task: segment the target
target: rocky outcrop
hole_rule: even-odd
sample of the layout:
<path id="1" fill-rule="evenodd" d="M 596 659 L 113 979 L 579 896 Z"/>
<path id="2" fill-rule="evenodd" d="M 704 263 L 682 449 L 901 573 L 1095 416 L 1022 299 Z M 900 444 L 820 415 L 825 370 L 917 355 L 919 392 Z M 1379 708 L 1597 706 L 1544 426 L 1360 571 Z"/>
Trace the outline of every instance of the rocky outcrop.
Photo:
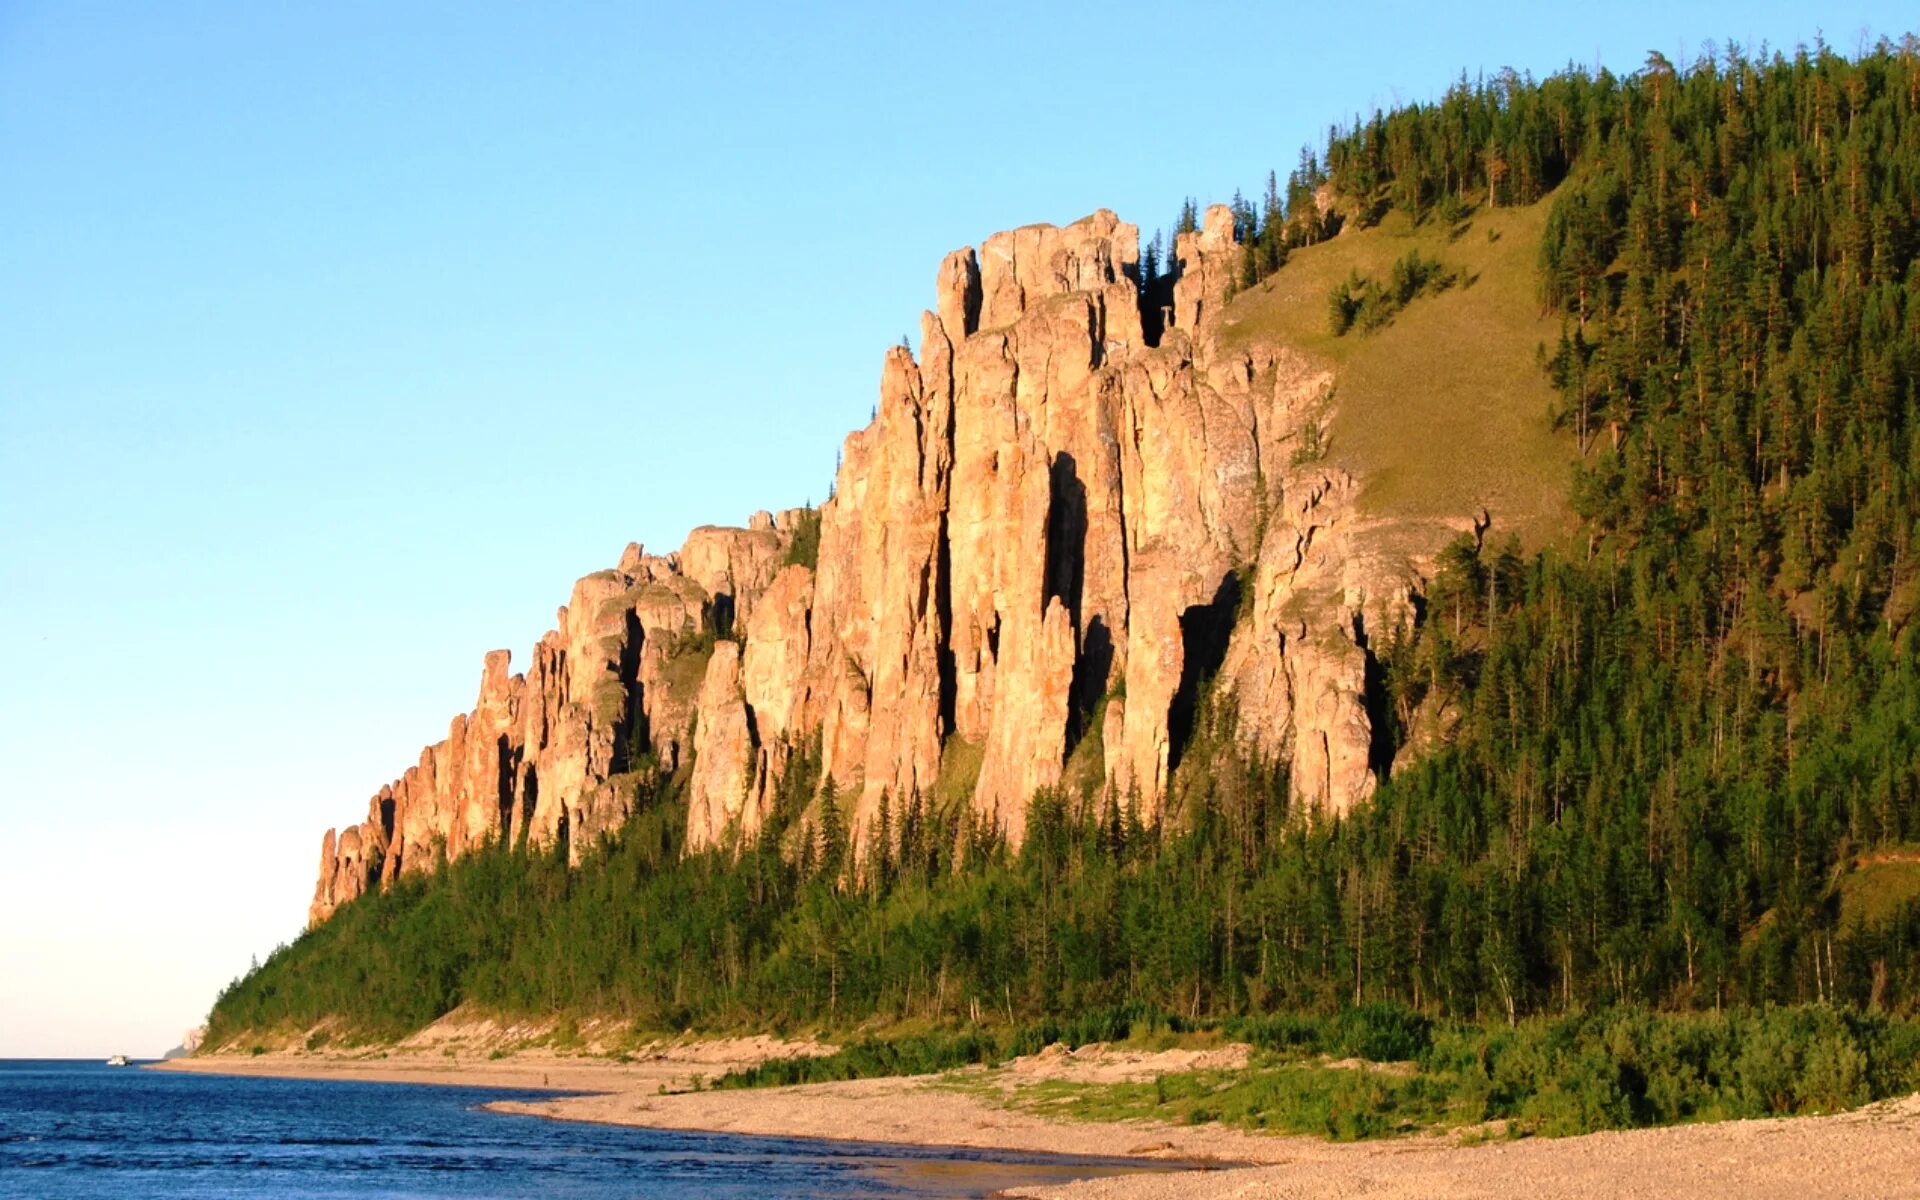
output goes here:
<path id="1" fill-rule="evenodd" d="M 1240 266 L 1242 253 L 1234 237 L 1234 221 L 1231 208 L 1215 204 L 1207 209 L 1198 229 L 1177 235 L 1174 244 L 1172 269 L 1175 277 L 1173 311 L 1174 327 L 1187 330 L 1198 330 L 1203 323 L 1218 315 Z"/>
<path id="2" fill-rule="evenodd" d="M 689 786 L 688 848 L 697 851 L 722 842 L 730 831 L 749 838 L 759 830 L 761 812 L 751 791 L 757 758 L 752 725 L 742 686 L 740 647 L 732 641 L 719 641 L 708 662 L 698 700 L 698 722 L 694 736 L 695 755 Z"/>
<path id="3" fill-rule="evenodd" d="M 488 653 L 474 710 L 455 718 L 445 739 L 423 750 L 418 762 L 375 796 L 363 823 L 327 833 L 309 922 L 317 923 L 369 888 L 494 842 L 565 847 L 571 861 L 628 817 L 642 773 L 675 770 L 690 757 L 720 614 L 747 614 L 773 579 L 790 539 L 787 529 L 763 512 L 748 529 L 703 528 L 692 533 L 683 552 L 659 557 L 631 544 L 616 567 L 581 578 L 556 616 L 555 627 L 536 644 L 526 673 L 510 676 L 508 651 Z"/>
<path id="4" fill-rule="evenodd" d="M 823 507 L 805 676 L 789 737 L 819 737 L 823 771 L 843 796 L 854 797 L 856 830 L 876 808 L 882 791 L 900 795 L 932 787 L 942 738 L 940 649 L 944 642 L 944 576 L 939 556 L 952 459 L 947 444 L 951 420 L 950 396 L 926 389 L 910 354 L 897 347 L 885 359 L 878 413 L 869 428 L 846 439 L 835 495 Z"/>
<path id="5" fill-rule="evenodd" d="M 799 718 L 807 695 L 807 666 L 810 658 L 814 572 L 799 563 L 784 567 L 763 595 L 747 628 L 747 641 L 742 655 L 741 687 L 750 722 L 754 760 L 749 808 L 762 820 L 773 807 L 775 794 L 795 753 L 809 747 L 811 739 L 800 734 Z M 690 824 L 689 844 L 700 845 L 721 841 L 725 833 L 715 827 L 702 831 Z"/>
<path id="6" fill-rule="evenodd" d="M 706 590 L 715 605 L 714 623 L 725 632 L 747 622 L 755 600 L 767 587 L 782 564 L 786 543 L 773 526 L 770 513 L 755 513 L 747 529 L 704 526 L 691 531 L 679 555 L 679 571 Z"/>
<path id="7" fill-rule="evenodd" d="M 1249 615 L 1231 644 L 1222 674 L 1235 701 L 1237 725 L 1244 739 L 1271 759 L 1288 761 L 1294 802 L 1316 811 L 1344 812 L 1373 793 L 1379 764 L 1367 704 L 1368 637 L 1414 621 L 1412 598 L 1420 580 L 1407 559 L 1372 551 L 1367 525 L 1354 512 L 1355 481 L 1344 472 L 1311 467 L 1290 472 L 1284 493 L 1268 524 L 1254 576 Z"/>
<path id="8" fill-rule="evenodd" d="M 506 652 L 488 655 L 476 706 L 373 802 L 366 822 L 325 838 L 313 921 L 375 885 L 499 839 L 580 850 L 624 819 L 649 773 L 684 773 L 689 849 L 729 848 L 766 826 L 797 756 L 812 756 L 864 838 L 883 804 L 969 785 L 972 810 L 1018 843 L 1033 795 L 1061 784 L 1067 761 L 1090 733 L 1101 752 L 1073 776 L 1152 813 L 1176 793 L 1180 758 L 1204 719 L 1223 723 L 1253 753 L 1289 763 L 1297 803 L 1337 813 L 1367 797 L 1383 767 L 1368 715 L 1369 638 L 1413 617 L 1420 562 L 1360 515 L 1354 479 L 1319 462 L 1317 437 L 1331 404 L 1329 375 L 1284 347 L 1225 348 L 1217 334 L 1240 260 L 1230 211 L 1217 205 L 1174 246 L 1169 313 L 1143 323 L 1137 229 L 1104 210 L 1065 227 L 1038 225 L 998 234 L 942 260 L 916 354 L 901 346 L 885 354 L 874 421 L 846 439 L 832 497 L 817 512 L 756 513 L 745 528 L 700 527 L 665 557 L 631 545 L 615 568 L 582 578 L 523 675 L 509 675 Z M 978 774 L 942 781 L 943 761 L 978 761 Z M 795 547 L 794 532 L 817 516 L 817 551 Z"/>

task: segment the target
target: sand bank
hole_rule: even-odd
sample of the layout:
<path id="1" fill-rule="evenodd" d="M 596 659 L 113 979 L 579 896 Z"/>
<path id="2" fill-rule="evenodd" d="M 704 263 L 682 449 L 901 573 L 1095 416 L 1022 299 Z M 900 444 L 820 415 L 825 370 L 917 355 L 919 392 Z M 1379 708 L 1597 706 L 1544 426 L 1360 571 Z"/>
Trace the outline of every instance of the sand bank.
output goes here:
<path id="1" fill-rule="evenodd" d="M 1125 1175 L 1019 1189 L 1013 1195 L 1081 1200 L 1128 1200 L 1368 1196 L 1376 1199 L 1522 1196 L 1534 1200 L 1603 1196 L 1664 1197 L 1740 1196 L 1782 1200 L 1852 1197 L 1920 1197 L 1920 1095 L 1831 1117 L 1735 1122 L 1577 1137 L 1463 1144 L 1456 1136 L 1424 1136 L 1353 1144 L 1137 1121 L 1102 1124 L 1068 1122 L 1000 1108 L 979 1088 L 958 1089 L 932 1076 L 754 1090 L 680 1090 L 792 1046 L 765 1038 L 651 1047 L 625 1062 L 526 1051 L 495 1059 L 391 1051 L 385 1055 L 295 1054 L 202 1057 L 168 1064 L 165 1070 L 555 1089 L 592 1094 L 497 1102 L 489 1108 L 544 1117 L 660 1128 L 1091 1156 L 1212 1162 L 1212 1170 Z M 1119 1078 L 1195 1064 L 1118 1054 L 1059 1062 L 1023 1060 L 1007 1072 L 1036 1076 Z"/>

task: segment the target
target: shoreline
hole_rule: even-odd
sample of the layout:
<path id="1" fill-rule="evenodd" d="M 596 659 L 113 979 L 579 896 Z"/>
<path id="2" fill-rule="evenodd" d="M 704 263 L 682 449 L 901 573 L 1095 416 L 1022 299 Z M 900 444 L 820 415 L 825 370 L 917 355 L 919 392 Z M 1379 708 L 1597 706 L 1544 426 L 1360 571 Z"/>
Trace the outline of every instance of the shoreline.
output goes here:
<path id="1" fill-rule="evenodd" d="M 908 1169 L 963 1173 L 991 1197 L 1011 1197 L 1039 1187 L 1045 1195 L 1076 1182 L 1149 1173 L 1182 1177 L 1244 1164 L 1222 1160 L 1209 1146 L 1184 1154 L 1154 1142 L 1114 1148 L 1108 1127 L 1085 1125 L 1063 1139 L 1055 1123 L 1020 1116 L 1014 1129 L 987 1119 L 997 1111 L 961 1095 L 924 1091 L 946 1118 L 978 1125 L 977 1130 L 937 1136 L 937 1127 L 881 1127 L 845 1120 L 850 1106 L 871 1113 L 874 1089 L 918 1094 L 932 1077 L 905 1077 L 780 1089 L 687 1090 L 696 1075 L 710 1077 L 769 1058 L 766 1039 L 723 1039 L 657 1049 L 626 1062 L 594 1056 L 565 1056 L 536 1051 L 459 1058 L 416 1051 L 214 1054 L 149 1064 L 146 1069 L 196 1074 L 480 1088 L 552 1093 L 545 1097 L 487 1099 L 474 1106 L 500 1115 L 666 1132 L 821 1143 L 887 1161 L 897 1154 Z M 833 1115 L 818 1126 L 796 1118 L 793 1110 L 769 1112 L 753 1101 L 776 1094 L 807 1109 L 827 1104 Z M 852 1087 L 856 1095 L 822 1096 Z M 910 1105 L 924 1118 L 926 1104 Z"/>
<path id="2" fill-rule="evenodd" d="M 1740 1195 L 1772 1200 L 1920 1196 L 1920 1176 L 1911 1166 L 1920 1137 L 1920 1094 L 1837 1115 L 1721 1122 L 1551 1138 L 1466 1142 L 1457 1136 L 1432 1134 L 1340 1144 L 1307 1136 L 1257 1134 L 1215 1125 L 1177 1126 L 1146 1121 L 1070 1122 L 1000 1107 L 931 1075 L 756 1089 L 680 1090 L 779 1047 L 768 1038 L 659 1047 L 628 1062 L 534 1052 L 479 1058 L 401 1051 L 357 1055 L 288 1053 L 187 1058 L 145 1068 L 200 1073 L 456 1085 L 565 1093 L 537 1099 L 503 1099 L 481 1105 L 491 1111 L 559 1120 L 696 1132 L 1060 1157 L 1124 1171 L 1131 1161 L 1144 1170 L 1017 1186 L 1003 1194 L 1043 1200 L 1222 1200 L 1231 1197 L 1493 1198 L 1524 1192 L 1532 1200 L 1614 1195 L 1692 1199 L 1702 1195 Z"/>
<path id="3" fill-rule="evenodd" d="M 1162 1170 L 1170 1163 L 1207 1171 L 1284 1160 L 1276 1139 L 1216 1125 L 1180 1126 L 1150 1122 L 1066 1122 L 997 1107 L 942 1085 L 940 1076 L 901 1076 L 772 1088 L 711 1090 L 695 1084 L 696 1077 L 709 1079 L 768 1058 L 766 1039 L 724 1039 L 662 1048 L 627 1061 L 524 1051 L 496 1058 L 390 1050 L 362 1054 L 283 1052 L 203 1055 L 156 1064 L 147 1069 L 205 1074 L 475 1087 L 554 1093 L 543 1098 L 500 1098 L 480 1105 L 490 1111 L 555 1120 L 674 1131 L 796 1138 L 836 1143 L 1061 1156 L 1117 1164 L 1132 1162 Z"/>

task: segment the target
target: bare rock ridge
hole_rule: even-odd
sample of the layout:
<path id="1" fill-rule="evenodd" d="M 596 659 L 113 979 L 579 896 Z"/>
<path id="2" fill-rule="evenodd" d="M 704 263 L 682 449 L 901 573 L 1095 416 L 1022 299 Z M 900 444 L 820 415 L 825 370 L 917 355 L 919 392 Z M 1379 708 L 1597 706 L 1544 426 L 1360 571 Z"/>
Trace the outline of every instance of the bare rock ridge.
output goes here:
<path id="1" fill-rule="evenodd" d="M 1297 801 L 1340 812 L 1372 793 L 1377 763 L 1366 705 L 1367 635 L 1408 619 L 1425 563 L 1388 551 L 1354 507 L 1355 480 L 1316 461 L 1306 432 L 1327 420 L 1331 376 L 1282 346 L 1224 351 L 1215 335 L 1239 257 L 1230 211 L 1215 205 L 1198 230 L 1177 238 L 1172 303 L 1143 324 L 1137 228 L 1103 210 L 1065 227 L 1029 225 L 948 255 L 937 271 L 935 309 L 922 315 L 919 360 L 904 346 L 886 352 L 875 419 L 846 439 L 833 496 L 819 510 L 817 563 L 786 565 L 806 510 L 756 514 L 745 529 L 702 527 L 665 557 L 630 546 L 615 568 L 583 577 L 519 675 L 503 650 L 486 655 L 477 704 L 396 781 L 378 790 L 362 823 L 325 836 L 311 923 L 373 887 L 495 840 L 580 850 L 627 817 L 643 773 L 689 767 L 688 847 L 698 850 L 754 834 L 793 756 L 814 749 L 858 836 L 870 830 L 885 798 L 969 794 L 972 809 L 1018 841 L 1034 793 L 1057 784 L 1084 739 L 1100 785 L 1149 814 L 1164 805 L 1206 681 L 1232 698 L 1233 733 L 1260 754 L 1290 762 Z"/>

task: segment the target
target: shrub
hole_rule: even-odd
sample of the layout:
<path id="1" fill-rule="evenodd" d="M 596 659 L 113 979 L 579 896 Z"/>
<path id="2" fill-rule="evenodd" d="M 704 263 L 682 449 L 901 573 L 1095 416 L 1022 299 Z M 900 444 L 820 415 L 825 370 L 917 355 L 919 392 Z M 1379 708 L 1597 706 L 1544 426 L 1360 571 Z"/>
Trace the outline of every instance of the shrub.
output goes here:
<path id="1" fill-rule="evenodd" d="M 1336 282 L 1327 294 L 1329 331 L 1336 337 L 1344 336 L 1352 326 L 1357 308 L 1357 303 L 1352 294 L 1357 281 L 1357 275 L 1350 275 L 1348 279 Z"/>
<path id="2" fill-rule="evenodd" d="M 1380 1002 L 1347 1009 L 1341 1013 L 1336 1024 L 1338 1046 L 1341 1051 L 1351 1056 L 1377 1062 L 1412 1060 L 1423 1056 L 1432 1047 L 1433 1025 L 1431 1019 L 1402 1005 Z"/>
<path id="3" fill-rule="evenodd" d="M 811 570 L 817 568 L 821 531 L 821 518 L 819 509 L 809 506 L 800 510 L 790 533 L 790 539 L 782 565 L 801 565 Z"/>

